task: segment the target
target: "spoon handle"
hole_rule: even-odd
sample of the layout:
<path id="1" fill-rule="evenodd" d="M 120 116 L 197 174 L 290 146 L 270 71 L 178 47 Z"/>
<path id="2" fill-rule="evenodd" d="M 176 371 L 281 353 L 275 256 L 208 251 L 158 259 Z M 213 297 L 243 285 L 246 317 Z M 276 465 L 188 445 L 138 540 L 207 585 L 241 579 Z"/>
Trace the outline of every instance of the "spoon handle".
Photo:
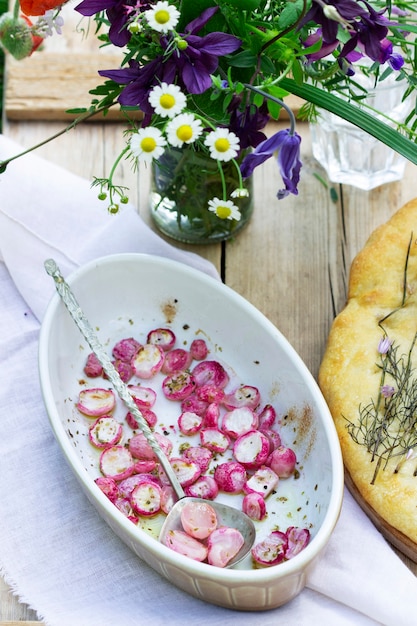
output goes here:
<path id="1" fill-rule="evenodd" d="M 47 273 L 54 279 L 57 292 L 61 298 L 72 318 L 75 322 L 91 349 L 98 359 L 114 388 L 129 410 L 133 414 L 146 438 L 159 460 L 178 498 L 183 498 L 185 494 L 167 457 L 159 445 L 149 426 L 133 399 L 126 385 L 121 379 L 88 320 L 83 312 L 70 287 L 63 277 L 57 264 L 53 259 L 47 259 L 44 264 Z"/>

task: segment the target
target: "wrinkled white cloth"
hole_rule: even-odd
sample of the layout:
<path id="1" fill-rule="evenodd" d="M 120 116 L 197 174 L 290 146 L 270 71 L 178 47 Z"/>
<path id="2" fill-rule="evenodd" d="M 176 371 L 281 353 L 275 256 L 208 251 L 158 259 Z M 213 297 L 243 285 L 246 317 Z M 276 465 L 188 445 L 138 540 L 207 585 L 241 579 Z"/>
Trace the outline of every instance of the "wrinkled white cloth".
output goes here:
<path id="1" fill-rule="evenodd" d="M 0 568 L 3 575 L 21 601 L 28 603 L 49 626 L 100 626 L 181 625 L 186 621 L 197 626 L 210 625 L 274 626 L 280 623 L 301 626 L 315 624 L 337 626 L 382 624 L 396 626 L 414 626 L 417 578 L 407 569 L 347 492 L 338 524 L 322 558 L 309 573 L 307 586 L 297 598 L 278 609 L 254 615 L 225 609 L 194 599 L 159 576 L 129 550 L 101 519 L 82 493 L 53 436 L 40 393 L 37 369 L 37 353 L 40 321 L 55 288 L 43 269 L 44 260 L 53 255 L 66 276 L 80 264 L 96 257 L 118 252 L 146 252 L 170 257 L 217 276 L 214 266 L 196 255 L 181 251 L 163 241 L 146 227 L 132 207 L 126 209 L 116 218 L 103 214 L 103 205 L 96 200 L 89 183 L 32 154 L 12 163 L 0 179 L 0 395 L 1 416 L 0 423 Z M 20 147 L 0 135 L 0 160 L 19 151 Z"/>

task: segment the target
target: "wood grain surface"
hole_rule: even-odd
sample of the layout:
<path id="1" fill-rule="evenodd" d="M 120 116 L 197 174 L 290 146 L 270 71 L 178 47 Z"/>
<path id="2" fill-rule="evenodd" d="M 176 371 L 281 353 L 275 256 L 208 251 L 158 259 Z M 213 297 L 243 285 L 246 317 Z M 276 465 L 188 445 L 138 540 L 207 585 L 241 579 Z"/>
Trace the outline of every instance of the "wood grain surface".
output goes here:
<path id="1" fill-rule="evenodd" d="M 297 351 L 316 378 L 331 324 L 346 301 L 347 280 L 352 259 L 363 246 L 370 233 L 406 202 L 417 195 L 417 167 L 409 164 L 402 182 L 387 184 L 367 193 L 350 186 L 332 184 L 312 156 L 309 128 L 299 123 L 298 130 L 302 137 L 302 157 L 303 165 L 298 195 L 278 202 L 276 194 L 281 182 L 273 158 L 257 169 L 255 176 L 255 211 L 249 226 L 234 240 L 223 245 L 191 246 L 176 244 L 179 248 L 189 249 L 212 261 L 222 275 L 224 281 L 263 312 L 280 330 Z M 108 175 L 110 168 L 124 145 L 123 123 L 109 120 L 80 126 L 38 150 L 38 154 L 87 179 Z M 47 106 L 45 116 L 37 117 L 32 113 L 37 106 L 35 101 L 18 107 L 19 80 L 13 78 L 21 70 L 8 63 L 7 117 L 3 132 L 27 148 L 64 128 Z M 130 187 L 130 199 L 146 222 L 151 223 L 148 208 L 149 170 L 141 168 L 138 175 L 133 173 L 128 162 L 122 162 L 117 171 L 115 183 Z M 17 600 L 5 582 L 0 581 L 0 626 L 39 626 L 36 613 Z M 417 565 L 408 557 L 406 548 L 395 540 L 393 548 L 412 571 L 417 574 Z M 73 39 L 66 42 L 62 61 L 71 64 L 67 55 L 77 52 L 78 46 Z M 65 86 L 72 91 L 76 80 L 71 69 L 71 81 L 66 75 Z M 269 133 L 285 127 L 285 121 L 270 126 Z M 85 72 L 91 75 L 95 60 Z M 47 85 L 53 86 L 45 79 L 43 94 Z M 20 108 L 19 116 L 11 112 Z M 69 106 L 65 93 L 65 107 Z"/>

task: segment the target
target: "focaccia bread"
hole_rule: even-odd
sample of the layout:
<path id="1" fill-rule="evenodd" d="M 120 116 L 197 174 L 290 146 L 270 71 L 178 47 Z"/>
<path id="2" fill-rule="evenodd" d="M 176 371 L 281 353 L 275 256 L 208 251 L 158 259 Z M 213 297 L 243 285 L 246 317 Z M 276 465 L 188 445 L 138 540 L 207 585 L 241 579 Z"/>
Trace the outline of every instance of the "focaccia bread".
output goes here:
<path id="1" fill-rule="evenodd" d="M 417 266 L 417 198 L 402 207 L 390 220 L 375 231 L 352 263 L 347 305 L 333 323 L 319 374 L 319 384 L 333 416 L 340 441 L 346 470 L 361 497 L 381 518 L 411 541 L 417 544 Z"/>

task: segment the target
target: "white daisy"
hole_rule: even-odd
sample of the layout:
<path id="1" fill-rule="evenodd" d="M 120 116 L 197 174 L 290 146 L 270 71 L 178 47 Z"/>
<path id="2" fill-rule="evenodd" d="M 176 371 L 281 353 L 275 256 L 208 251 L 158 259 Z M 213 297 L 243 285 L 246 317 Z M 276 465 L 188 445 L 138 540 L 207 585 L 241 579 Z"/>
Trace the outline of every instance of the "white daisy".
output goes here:
<path id="1" fill-rule="evenodd" d="M 193 143 L 202 133 L 202 125 L 200 120 L 195 118 L 193 114 L 189 113 L 184 113 L 179 115 L 173 119 L 167 124 L 166 131 L 168 142 L 175 147 L 182 147 L 184 143 L 189 144 Z"/>
<path id="2" fill-rule="evenodd" d="M 239 140 L 237 136 L 226 128 L 218 128 L 218 129 L 209 133 L 204 143 L 210 150 L 210 156 L 214 159 L 222 161 L 229 161 L 237 156 L 239 148 Z"/>
<path id="3" fill-rule="evenodd" d="M 179 20 L 180 14 L 176 7 L 165 1 L 158 1 L 154 7 L 144 12 L 146 18 L 150 27 L 159 32 L 165 33 L 175 28 Z"/>
<path id="4" fill-rule="evenodd" d="M 238 187 L 240 188 L 237 188 L 230 194 L 232 198 L 240 198 L 249 197 L 249 190 L 243 187 Z"/>
<path id="5" fill-rule="evenodd" d="M 226 219 L 239 221 L 241 217 L 241 214 L 237 206 L 230 200 L 221 200 L 216 197 L 209 201 L 208 205 L 209 211 L 215 213 L 218 218 L 222 219 Z"/>
<path id="6" fill-rule="evenodd" d="M 150 92 L 148 100 L 158 115 L 171 118 L 180 113 L 185 107 L 187 100 L 185 95 L 177 85 L 163 82 L 159 85 L 155 86 Z"/>
<path id="7" fill-rule="evenodd" d="M 142 128 L 130 138 L 130 147 L 133 155 L 138 158 L 139 161 L 144 162 L 150 162 L 154 159 L 158 159 L 163 154 L 166 141 L 160 130 L 153 127 L 148 127 L 146 128 Z"/>

